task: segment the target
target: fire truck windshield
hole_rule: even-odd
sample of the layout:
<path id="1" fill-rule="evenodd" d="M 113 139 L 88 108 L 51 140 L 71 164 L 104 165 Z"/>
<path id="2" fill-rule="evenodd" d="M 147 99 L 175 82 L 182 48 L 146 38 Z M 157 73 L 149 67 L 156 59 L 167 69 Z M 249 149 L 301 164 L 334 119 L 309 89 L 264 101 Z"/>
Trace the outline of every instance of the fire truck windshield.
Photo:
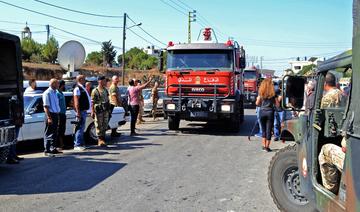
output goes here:
<path id="1" fill-rule="evenodd" d="M 185 69 L 200 70 L 198 69 L 205 70 L 217 70 L 226 71 L 224 70 L 233 71 L 233 56 L 232 51 L 222 50 L 174 50 L 168 52 L 167 59 L 167 69 L 178 70 Z"/>
<path id="2" fill-rule="evenodd" d="M 256 80 L 257 76 L 256 77 L 256 72 L 254 71 L 244 71 L 244 75 L 243 75 L 245 80 Z"/>

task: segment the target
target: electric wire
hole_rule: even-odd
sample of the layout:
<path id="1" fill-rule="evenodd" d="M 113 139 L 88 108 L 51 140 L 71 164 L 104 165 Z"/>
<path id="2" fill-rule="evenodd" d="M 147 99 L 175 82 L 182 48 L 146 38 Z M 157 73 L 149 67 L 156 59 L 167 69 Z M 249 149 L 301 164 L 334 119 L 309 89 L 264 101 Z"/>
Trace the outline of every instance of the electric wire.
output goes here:
<path id="1" fill-rule="evenodd" d="M 108 18 L 123 18 L 123 16 L 108 15 L 98 14 L 87 12 L 85 12 L 77 10 L 71 9 L 64 7 L 49 3 L 44 1 L 38 0 L 33 0 L 39 3 L 43 4 L 60 9 L 73 12 L 76 13 L 87 15 L 99 17 Z"/>
<path id="2" fill-rule="evenodd" d="M 121 29 L 124 27 L 112 26 L 105 25 L 93 24 L 84 22 L 76 21 L 60 17 L 55 16 L 40 12 L 30 9 L 26 8 L 13 4 L 0 0 L 0 3 L 6 4 L 6 5 L 10 6 L 27 11 L 37 14 L 41 15 L 55 19 L 67 22 L 83 25 L 95 27 L 106 28 Z"/>

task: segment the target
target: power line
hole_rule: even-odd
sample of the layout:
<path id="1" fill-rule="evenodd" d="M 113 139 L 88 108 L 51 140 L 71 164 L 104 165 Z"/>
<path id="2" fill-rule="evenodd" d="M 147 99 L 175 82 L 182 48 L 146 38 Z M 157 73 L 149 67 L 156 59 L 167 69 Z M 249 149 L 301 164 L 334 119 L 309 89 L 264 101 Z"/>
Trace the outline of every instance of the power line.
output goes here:
<path id="1" fill-rule="evenodd" d="M 37 26 L 46 26 L 43 24 L 34 24 L 26 22 L 20 22 L 10 21 L 4 20 L 0 20 L 1 23 L 6 23 L 20 25 L 27 25 L 25 24 L 32 26 L 30 25 Z"/>
<path id="2" fill-rule="evenodd" d="M 98 14 L 88 12 L 78 11 L 80 10 L 75 10 L 60 6 L 46 2 L 38 0 L 33 0 L 39 3 L 43 4 L 57 8 L 64 10 L 70 11 L 75 13 L 79 13 L 81 14 L 93 16 L 107 18 L 123 18 L 123 16 L 108 15 Z"/>
<path id="3" fill-rule="evenodd" d="M 52 28 L 65 33 L 69 34 L 82 39 L 93 42 L 94 43 L 96 43 L 102 45 L 103 42 L 97 41 L 90 38 L 85 37 L 80 35 L 78 35 L 74 33 L 69 32 L 63 29 L 57 28 L 59 27 L 51 26 Z M 114 48 L 122 50 L 121 49 L 123 48 L 116 46 L 112 45 L 114 46 Z"/>
<path id="4" fill-rule="evenodd" d="M 187 14 L 183 11 L 180 10 L 167 2 L 163 0 L 160 0 L 161 2 L 172 8 L 182 14 L 186 16 L 188 16 L 188 14 Z"/>
<path id="5" fill-rule="evenodd" d="M 138 34 L 134 31 L 131 29 L 126 29 L 128 30 L 138 37 L 145 41 L 146 42 L 152 45 L 153 45 L 158 48 L 162 48 L 154 44 L 150 41 Z"/>
<path id="6" fill-rule="evenodd" d="M 143 32 L 155 40 L 159 43 L 165 46 L 166 46 L 166 44 L 155 37 L 149 33 L 140 26 L 138 26 Z M 131 22 L 134 22 L 132 23 L 137 24 L 135 21 L 128 16 L 127 16 Z"/>
<path id="7" fill-rule="evenodd" d="M 0 0 L 0 4 L 1 3 L 24 10 L 41 15 L 52 18 L 59 20 L 77 24 L 89 26 L 96 27 L 107 28 L 111 28 L 122 29 L 123 27 L 114 26 L 102 25 L 88 23 L 77 21 L 72 20 L 59 17 L 47 14 L 33 10 L 29 9 L 16 5 Z"/>

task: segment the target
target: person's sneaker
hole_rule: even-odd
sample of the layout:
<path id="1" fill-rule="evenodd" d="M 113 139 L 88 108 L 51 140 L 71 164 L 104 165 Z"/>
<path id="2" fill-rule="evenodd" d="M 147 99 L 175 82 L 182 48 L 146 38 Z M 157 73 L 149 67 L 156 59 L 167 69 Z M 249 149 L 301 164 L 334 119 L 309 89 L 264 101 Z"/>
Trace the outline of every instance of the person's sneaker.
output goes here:
<path id="1" fill-rule="evenodd" d="M 279 137 L 275 137 L 274 140 L 275 141 L 279 141 Z"/>
<path id="2" fill-rule="evenodd" d="M 85 149 L 85 148 L 81 146 L 78 146 L 74 147 L 74 150 L 77 151 L 84 151 Z"/>
<path id="3" fill-rule="evenodd" d="M 256 134 L 253 136 L 257 137 L 262 138 L 262 135 L 260 134 Z"/>
<path id="4" fill-rule="evenodd" d="M 6 161 L 7 164 L 19 164 L 19 161 L 14 158 L 8 158 Z"/>
<path id="5" fill-rule="evenodd" d="M 54 154 L 50 152 L 44 152 L 44 155 L 48 157 L 55 157 L 55 154 Z"/>
<path id="6" fill-rule="evenodd" d="M 271 150 L 268 146 L 268 148 L 266 148 L 267 153 L 268 152 L 272 152 L 272 148 Z"/>
<path id="7" fill-rule="evenodd" d="M 59 151 L 56 149 L 51 152 L 54 154 L 63 154 L 63 152 L 61 151 Z"/>
<path id="8" fill-rule="evenodd" d="M 266 148 L 267 147 L 262 146 L 262 151 L 267 151 Z"/>

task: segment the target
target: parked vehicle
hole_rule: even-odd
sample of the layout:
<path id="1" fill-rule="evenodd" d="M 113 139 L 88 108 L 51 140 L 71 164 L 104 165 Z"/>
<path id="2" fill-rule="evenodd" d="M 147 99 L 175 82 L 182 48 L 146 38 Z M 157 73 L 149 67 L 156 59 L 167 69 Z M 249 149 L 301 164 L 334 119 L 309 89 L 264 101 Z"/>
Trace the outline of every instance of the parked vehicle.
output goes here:
<path id="1" fill-rule="evenodd" d="M 234 131 L 238 131 L 241 123 L 244 118 L 244 98 L 242 76 L 242 71 L 245 67 L 245 50 L 236 41 L 230 40 L 224 43 L 213 42 L 211 37 L 212 29 L 206 27 L 203 33 L 205 40 L 197 43 L 177 44 L 170 42 L 167 48 L 166 79 L 166 96 L 164 99 L 164 109 L 168 116 L 168 128 L 171 130 L 178 130 L 181 119 L 192 121 L 226 120 Z M 160 70 L 162 70 L 163 59 L 160 56 Z"/>
<path id="2" fill-rule="evenodd" d="M 43 93 L 48 87 L 49 89 L 49 81 L 47 80 L 36 80 L 36 89 L 35 93 Z M 23 89 L 25 92 L 25 89 L 29 87 L 29 82 L 28 80 L 24 80 L 23 83 Z"/>
<path id="3" fill-rule="evenodd" d="M 260 82 L 261 74 L 259 70 L 259 69 L 254 66 L 246 68 L 245 69 L 243 72 L 244 90 L 245 99 L 245 103 L 247 103 L 251 105 L 251 106 L 255 106 L 256 98 L 258 94 L 259 82 Z"/>
<path id="4" fill-rule="evenodd" d="M 22 86 L 23 86 L 23 76 L 21 58 L 21 46 L 19 37 L 9 34 L 0 31 L 0 103 L 0 163 L 5 161 L 8 155 L 10 146 L 17 143 L 16 136 L 17 128 L 21 126 L 24 122 Z"/>
<path id="5" fill-rule="evenodd" d="M 42 96 L 41 94 L 24 94 L 24 100 L 25 122 L 23 126 L 20 130 L 18 140 L 21 141 L 39 139 L 43 138 L 43 134 L 45 127 L 45 115 L 43 107 Z M 64 92 L 67 108 L 66 114 L 67 118 L 66 128 L 65 135 L 69 136 L 73 135 L 74 129 L 74 125 L 70 122 L 75 121 L 76 117 L 76 113 L 73 109 L 73 94 L 70 92 Z M 115 107 L 113 111 L 112 116 L 109 123 L 109 128 L 115 129 L 122 125 L 126 124 L 125 114 L 125 110 L 121 107 Z M 93 142 L 98 140 L 96 135 L 94 121 L 90 115 L 90 111 L 89 110 L 85 128 L 85 133 L 87 140 Z"/>
<path id="6" fill-rule="evenodd" d="M 151 115 L 153 104 L 151 96 L 151 89 L 143 89 L 142 93 L 144 98 L 144 115 L 147 116 L 147 115 Z M 163 88 L 159 88 L 158 91 L 159 99 L 157 105 L 157 114 L 161 115 L 164 114 L 163 107 L 163 100 L 165 96 L 165 89 Z"/>

